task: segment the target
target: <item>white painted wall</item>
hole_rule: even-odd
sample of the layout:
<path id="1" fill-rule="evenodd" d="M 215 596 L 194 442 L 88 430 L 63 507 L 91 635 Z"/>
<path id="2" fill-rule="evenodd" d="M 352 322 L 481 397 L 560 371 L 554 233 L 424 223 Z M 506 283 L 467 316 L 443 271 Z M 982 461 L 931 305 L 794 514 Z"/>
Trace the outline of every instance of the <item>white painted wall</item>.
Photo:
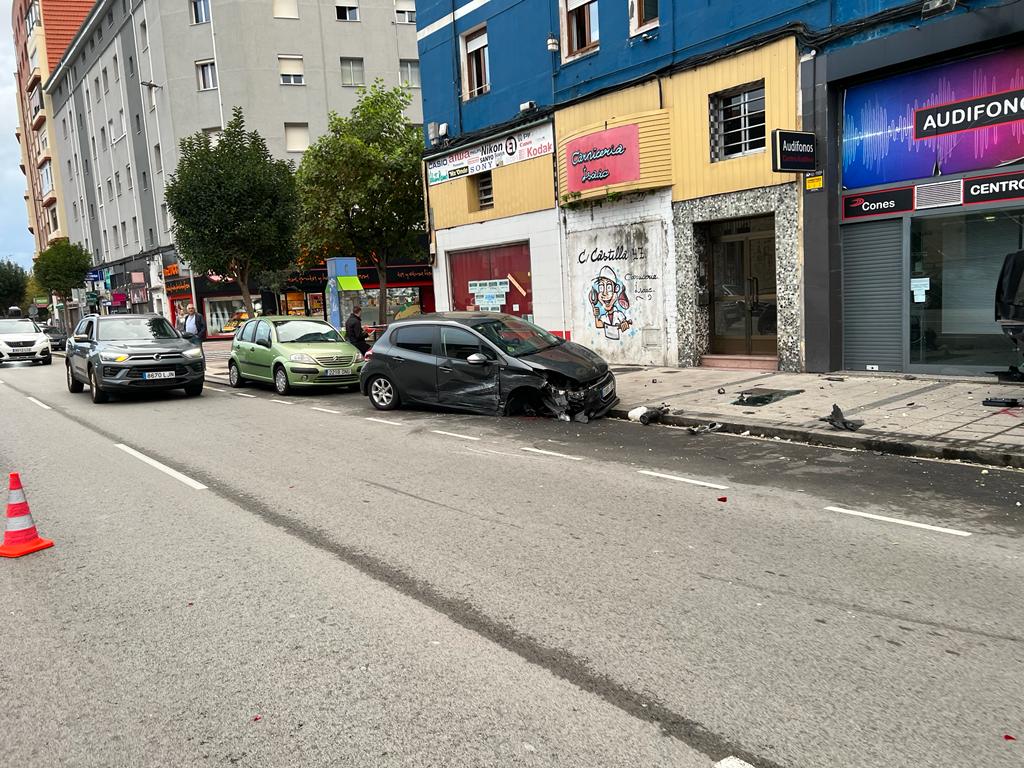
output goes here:
<path id="1" fill-rule="evenodd" d="M 437 252 L 434 267 L 434 290 L 437 311 L 451 311 L 450 277 L 448 270 L 448 252 L 495 246 L 528 241 L 531 259 L 534 321 L 546 330 L 561 331 L 569 327 L 568 310 L 563 299 L 565 288 L 560 245 L 561 239 L 557 209 L 531 213 L 436 231 Z"/>

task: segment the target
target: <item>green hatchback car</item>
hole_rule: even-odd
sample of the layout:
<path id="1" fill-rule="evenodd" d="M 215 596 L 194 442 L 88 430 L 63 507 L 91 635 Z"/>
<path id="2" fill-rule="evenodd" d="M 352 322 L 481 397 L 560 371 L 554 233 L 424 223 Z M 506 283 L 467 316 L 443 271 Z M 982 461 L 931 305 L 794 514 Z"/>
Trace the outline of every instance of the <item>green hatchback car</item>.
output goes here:
<path id="1" fill-rule="evenodd" d="M 229 379 L 232 387 L 243 387 L 248 380 L 272 383 L 278 395 L 288 395 L 293 388 L 308 387 L 339 386 L 357 388 L 364 357 L 357 349 L 343 339 L 335 328 L 323 320 L 298 316 L 267 316 L 249 320 L 240 327 L 233 338 L 229 362 Z"/>

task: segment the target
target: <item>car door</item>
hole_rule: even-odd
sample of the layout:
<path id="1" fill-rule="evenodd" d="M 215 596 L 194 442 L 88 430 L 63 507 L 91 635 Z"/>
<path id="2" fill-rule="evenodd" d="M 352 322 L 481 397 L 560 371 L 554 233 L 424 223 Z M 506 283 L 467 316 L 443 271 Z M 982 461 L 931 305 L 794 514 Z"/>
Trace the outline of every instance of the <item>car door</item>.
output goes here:
<path id="1" fill-rule="evenodd" d="M 392 346 L 388 354 L 388 368 L 402 398 L 428 404 L 437 403 L 437 374 L 438 358 L 435 351 L 437 339 L 437 325 L 416 322 L 396 329 L 393 333 Z"/>
<path id="2" fill-rule="evenodd" d="M 94 319 L 86 318 L 79 323 L 74 332 L 74 336 L 88 337 L 86 341 L 75 341 L 73 354 L 69 354 L 69 362 L 76 377 L 83 381 L 88 379 L 88 359 L 94 344 Z"/>
<path id="3" fill-rule="evenodd" d="M 481 412 L 492 413 L 497 409 L 499 397 L 499 374 L 498 357 L 494 350 L 468 329 L 441 325 L 439 332 L 439 358 L 437 370 L 438 401 L 442 405 Z M 473 364 L 468 361 L 471 355 L 481 354 L 489 360 L 484 364 Z"/>
<path id="4" fill-rule="evenodd" d="M 250 366 L 250 357 L 254 348 L 254 339 L 257 321 L 252 320 L 245 323 L 242 327 L 236 338 L 233 340 L 232 345 L 239 371 L 243 375 L 251 375 Z"/>
<path id="5" fill-rule="evenodd" d="M 258 320 L 255 330 L 254 341 L 248 351 L 248 363 L 251 376 L 270 381 L 273 377 L 272 367 L 274 356 L 272 349 L 272 330 L 270 322 L 266 320 Z"/>

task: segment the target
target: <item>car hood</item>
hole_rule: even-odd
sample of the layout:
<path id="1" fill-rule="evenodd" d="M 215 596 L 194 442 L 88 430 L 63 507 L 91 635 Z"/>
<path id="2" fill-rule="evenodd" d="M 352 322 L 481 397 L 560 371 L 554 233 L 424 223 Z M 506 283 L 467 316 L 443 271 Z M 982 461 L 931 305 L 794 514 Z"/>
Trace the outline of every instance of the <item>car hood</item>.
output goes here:
<path id="1" fill-rule="evenodd" d="M 543 371 L 552 371 L 572 379 L 582 384 L 588 383 L 603 376 L 608 371 L 608 365 L 599 355 L 584 346 L 571 342 L 566 342 L 557 346 L 517 358 L 536 370 Z"/>
<path id="2" fill-rule="evenodd" d="M 101 347 L 102 351 L 111 352 L 122 352 L 130 354 L 179 354 L 197 346 L 184 339 L 173 340 L 165 339 L 153 340 L 126 340 L 102 342 Z"/>
<path id="3" fill-rule="evenodd" d="M 47 337 L 41 333 L 28 333 L 24 334 L 6 334 L 0 335 L 0 342 L 32 342 L 37 343 L 41 341 L 48 341 Z"/>

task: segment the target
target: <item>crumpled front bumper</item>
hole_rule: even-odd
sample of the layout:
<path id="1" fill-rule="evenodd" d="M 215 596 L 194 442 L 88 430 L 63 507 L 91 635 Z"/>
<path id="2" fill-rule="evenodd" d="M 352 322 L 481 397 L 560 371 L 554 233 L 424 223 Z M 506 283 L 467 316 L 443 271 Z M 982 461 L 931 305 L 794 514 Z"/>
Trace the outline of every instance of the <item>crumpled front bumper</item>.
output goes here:
<path id="1" fill-rule="evenodd" d="M 544 405 L 558 418 L 562 420 L 576 419 L 582 421 L 602 417 L 619 402 L 614 376 L 610 371 L 597 381 L 578 389 L 558 389 L 549 383 L 544 394 Z"/>

